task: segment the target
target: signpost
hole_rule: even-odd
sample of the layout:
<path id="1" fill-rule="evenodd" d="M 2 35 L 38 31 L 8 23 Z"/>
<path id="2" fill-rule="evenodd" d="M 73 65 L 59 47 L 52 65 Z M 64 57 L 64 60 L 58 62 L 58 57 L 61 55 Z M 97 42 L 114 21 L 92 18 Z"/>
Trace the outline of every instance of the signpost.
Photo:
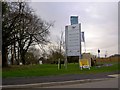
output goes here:
<path id="1" fill-rule="evenodd" d="M 98 49 L 98 58 L 100 58 L 100 49 Z"/>
<path id="2" fill-rule="evenodd" d="M 80 61 L 81 57 L 81 24 L 72 24 L 74 25 L 69 25 L 65 27 L 65 38 L 66 52 L 66 56 L 78 56 Z M 67 58 L 66 61 L 67 62 Z M 65 64 L 67 65 L 67 63 Z"/>

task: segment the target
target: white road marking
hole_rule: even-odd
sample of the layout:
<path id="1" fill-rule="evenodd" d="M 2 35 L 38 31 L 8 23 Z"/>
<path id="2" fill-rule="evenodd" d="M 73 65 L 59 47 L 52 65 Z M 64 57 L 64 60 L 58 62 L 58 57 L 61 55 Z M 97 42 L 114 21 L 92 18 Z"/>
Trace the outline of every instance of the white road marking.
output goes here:
<path id="1" fill-rule="evenodd" d="M 118 78 L 120 74 L 114 74 L 113 75 L 109 75 L 107 76 Z"/>

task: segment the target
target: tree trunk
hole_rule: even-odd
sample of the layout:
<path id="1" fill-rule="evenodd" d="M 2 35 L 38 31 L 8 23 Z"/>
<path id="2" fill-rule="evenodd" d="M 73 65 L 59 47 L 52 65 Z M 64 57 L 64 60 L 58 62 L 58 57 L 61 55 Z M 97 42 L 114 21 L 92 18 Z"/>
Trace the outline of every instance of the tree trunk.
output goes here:
<path id="1" fill-rule="evenodd" d="M 13 49 L 14 60 L 14 64 L 16 64 L 16 49 L 15 45 L 16 47 L 15 43 L 15 41 L 13 47 L 14 51 Z M 14 35 L 14 37 L 15 37 L 15 36 Z"/>
<path id="2" fill-rule="evenodd" d="M 16 55 L 17 53 L 16 64 L 19 65 L 20 61 L 19 55 L 20 55 L 19 47 L 17 47 L 17 51 Z"/>
<path id="3" fill-rule="evenodd" d="M 11 65 L 13 65 L 13 60 L 14 62 L 13 58 L 14 59 L 13 53 L 13 49 L 11 44 Z"/>
<path id="4" fill-rule="evenodd" d="M 22 62 L 24 66 L 25 64 L 25 55 L 22 56 Z"/>
<path id="5" fill-rule="evenodd" d="M 11 58 L 11 65 L 13 65 L 14 59 L 14 55 L 12 53 Z"/>
<path id="6" fill-rule="evenodd" d="M 21 55 L 21 60 L 23 65 L 25 65 L 25 52 L 22 52 Z"/>
<path id="7" fill-rule="evenodd" d="M 7 47 L 4 47 L 3 45 L 2 50 L 2 67 L 7 67 L 8 65 L 7 58 L 8 60 L 7 51 Z"/>

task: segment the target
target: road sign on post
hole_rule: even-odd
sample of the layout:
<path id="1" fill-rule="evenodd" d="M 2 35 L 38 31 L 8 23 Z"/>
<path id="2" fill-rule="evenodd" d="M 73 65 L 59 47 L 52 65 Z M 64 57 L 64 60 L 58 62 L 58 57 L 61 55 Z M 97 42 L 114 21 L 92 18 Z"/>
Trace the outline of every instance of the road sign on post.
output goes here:
<path id="1" fill-rule="evenodd" d="M 100 58 L 100 49 L 98 49 L 98 58 Z"/>
<path id="2" fill-rule="evenodd" d="M 72 24 L 74 25 L 69 25 L 65 27 L 65 38 L 66 52 L 66 56 L 78 56 L 79 58 L 78 62 L 81 58 L 81 24 Z"/>

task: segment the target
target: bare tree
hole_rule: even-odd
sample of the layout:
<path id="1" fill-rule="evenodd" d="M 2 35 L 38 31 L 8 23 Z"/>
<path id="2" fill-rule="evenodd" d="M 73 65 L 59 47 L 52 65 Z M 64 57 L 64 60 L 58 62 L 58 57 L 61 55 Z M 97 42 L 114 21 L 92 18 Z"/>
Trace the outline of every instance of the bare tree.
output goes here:
<path id="1" fill-rule="evenodd" d="M 7 6 L 7 9 L 4 10 L 6 11 L 2 13 L 3 20 L 2 21 L 3 27 L 2 25 L 2 30 L 3 36 L 2 34 L 3 40 L 3 44 L 2 42 L 3 50 L 3 66 L 6 66 L 7 64 L 7 54 L 8 46 L 13 45 L 14 47 L 14 58 L 17 57 L 16 55 L 18 54 L 18 59 L 21 59 L 22 63 L 25 64 L 25 55 L 31 45 L 40 44 L 45 44 L 50 40 L 47 40 L 47 38 L 50 32 L 49 31 L 50 27 L 54 24 L 53 23 L 49 23 L 45 21 L 44 21 L 35 14 L 35 13 L 29 6 L 26 2 L 11 2 L 9 3 L 2 3 L 4 9 L 4 7 L 6 8 Z"/>
<path id="2" fill-rule="evenodd" d="M 56 44 L 52 44 L 52 41 L 50 46 L 49 49 L 49 57 L 48 57 L 50 61 L 54 62 L 52 63 L 57 63 L 59 59 L 61 61 L 59 62 L 64 62 L 65 57 L 64 50 L 64 36 L 63 38 L 64 33 L 61 31 L 60 37 L 58 38 Z"/>

